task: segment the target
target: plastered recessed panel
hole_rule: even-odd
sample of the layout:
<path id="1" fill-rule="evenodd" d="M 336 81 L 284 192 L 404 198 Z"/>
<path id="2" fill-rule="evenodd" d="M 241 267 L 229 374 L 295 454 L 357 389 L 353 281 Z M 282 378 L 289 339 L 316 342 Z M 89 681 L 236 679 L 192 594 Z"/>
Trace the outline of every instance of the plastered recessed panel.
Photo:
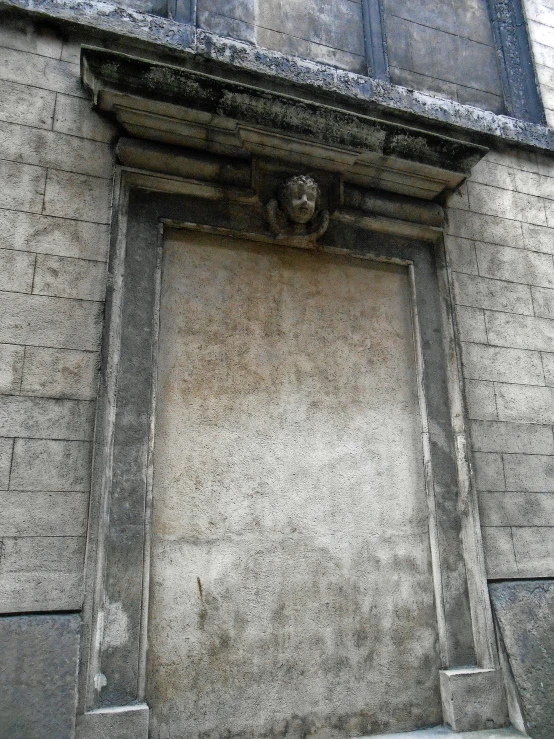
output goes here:
<path id="1" fill-rule="evenodd" d="M 301 736 L 324 738 L 408 730 L 441 723 L 436 621 L 432 581 L 408 273 L 404 267 L 270 246 L 175 230 L 166 234 L 163 263 L 153 492 L 154 508 L 147 700 L 152 709 L 151 732 L 156 739 Z"/>

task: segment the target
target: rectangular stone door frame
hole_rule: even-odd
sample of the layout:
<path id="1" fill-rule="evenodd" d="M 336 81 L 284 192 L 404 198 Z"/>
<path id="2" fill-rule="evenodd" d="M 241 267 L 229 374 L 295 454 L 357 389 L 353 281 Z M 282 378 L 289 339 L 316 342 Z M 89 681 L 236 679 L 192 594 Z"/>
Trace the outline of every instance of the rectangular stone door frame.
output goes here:
<path id="1" fill-rule="evenodd" d="M 147 739 L 149 710 L 145 702 L 150 550 L 150 522 L 156 387 L 157 340 L 164 224 L 268 242 L 273 240 L 261 216 L 260 200 L 255 190 L 221 183 L 212 166 L 202 181 L 117 167 L 108 290 L 93 465 L 93 483 L 87 549 L 77 724 L 77 739 Z M 339 205 L 331 216 L 331 226 L 320 242 L 324 251 L 404 264 L 409 268 L 413 294 L 416 353 L 437 618 L 442 665 L 440 680 L 444 721 L 459 732 L 506 725 L 507 711 L 499 667 L 486 580 L 477 503 L 469 465 L 459 367 L 441 229 L 367 218 L 364 213 Z"/>

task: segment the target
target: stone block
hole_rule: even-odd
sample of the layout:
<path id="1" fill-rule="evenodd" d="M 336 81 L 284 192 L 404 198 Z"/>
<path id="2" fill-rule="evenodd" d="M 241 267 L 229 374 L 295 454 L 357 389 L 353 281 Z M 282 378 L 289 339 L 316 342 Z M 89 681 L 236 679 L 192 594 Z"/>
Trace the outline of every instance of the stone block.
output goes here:
<path id="1" fill-rule="evenodd" d="M 12 457 L 14 440 L 7 438 L 0 438 L 0 490 L 6 490 L 9 486 L 9 481 Z"/>
<path id="2" fill-rule="evenodd" d="M 454 730 L 458 732 L 468 732 L 502 727 L 508 724 L 507 706 L 502 677 L 498 670 L 490 669 L 470 668 L 457 668 L 440 671 L 440 681 L 444 718 L 446 723 Z"/>
<path id="3" fill-rule="evenodd" d="M 528 19 L 554 28 L 554 7 L 550 6 L 542 0 L 525 0 L 525 7 L 526 15 Z"/>
<path id="4" fill-rule="evenodd" d="M 530 455 L 522 454 L 504 454 L 504 465 L 506 484 L 506 489 L 512 491 L 547 492 L 554 492 L 554 456 L 534 454 Z"/>
<path id="5" fill-rule="evenodd" d="M 538 152 L 537 155 L 538 172 L 545 177 L 554 177 L 554 160 L 551 154 L 547 152 Z M 552 84 L 548 85 L 554 88 L 554 69 L 550 69 L 549 71 L 551 75 Z"/>
<path id="6" fill-rule="evenodd" d="M 510 423 L 485 421 L 471 421 L 471 428 L 472 446 L 475 451 L 526 454 L 541 454 L 545 455 L 554 454 L 554 445 L 552 427 L 547 425 Z"/>
<path id="7" fill-rule="evenodd" d="M 461 36 L 455 36 L 429 27 L 409 22 L 408 27 L 409 34 L 405 39 L 411 46 L 413 64 L 411 71 L 426 75 L 498 95 L 501 94 L 501 86 L 496 62 L 494 49 L 490 46 L 477 43 Z"/>
<path id="8" fill-rule="evenodd" d="M 450 267 L 452 271 L 474 275 L 478 275 L 478 268 L 475 249 L 475 243 L 470 240 L 448 235 L 445 235 L 445 244 Z"/>
<path id="9" fill-rule="evenodd" d="M 541 225 L 547 225 L 544 203 L 541 198 L 508 190 L 493 187 L 469 181 L 468 188 L 471 210 L 475 212 Z"/>
<path id="10" fill-rule="evenodd" d="M 314 0 L 289 0 L 287 5 L 283 4 L 281 12 L 275 12 L 282 5 L 275 3 L 258 4 L 255 11 L 256 23 L 260 29 L 269 29 L 319 45 L 347 53 L 355 57 L 363 57 L 365 53 L 361 4 L 350 0 L 336 0 L 332 3 L 323 4 Z M 237 6 L 245 7 L 245 0 L 216 0 L 215 4 L 221 3 L 222 12 L 232 15 L 238 14 L 228 12 L 227 8 Z M 247 19 L 247 15 L 243 13 L 243 20 Z M 210 0 L 210 8 L 214 3 Z"/>
<path id="11" fill-rule="evenodd" d="M 82 609 L 83 599 L 83 574 L 51 572 L 29 572 L 5 573 L 0 579 L 0 601 L 2 613 L 19 613 L 61 611 L 78 611 Z"/>
<path id="12" fill-rule="evenodd" d="M 13 537 L 84 537 L 86 533 L 88 506 L 88 494 L 80 492 L 47 492 L 1 491 L 0 500 L 2 507 L 2 518 L 0 522 L 0 538 Z"/>
<path id="13" fill-rule="evenodd" d="M 457 99 L 458 86 L 453 83 L 447 82 L 443 80 L 437 79 L 396 67 L 390 67 L 390 72 L 391 82 L 439 97 Z M 458 189 L 452 195 L 449 203 L 449 207 L 463 207 L 456 204 L 463 196 L 458 194 Z M 467 204 L 467 194 L 464 199 L 464 205 Z"/>
<path id="14" fill-rule="evenodd" d="M 31 292 L 35 263 L 35 254 L 8 249 L 0 249 L 0 290 L 5 291 L 23 292 L 27 293 Z"/>
<path id="15" fill-rule="evenodd" d="M 476 107 L 491 111 L 498 114 L 505 114 L 505 103 L 502 96 L 479 90 L 469 87 L 465 87 L 459 84 L 457 86 L 457 98 L 459 103 Z"/>
<path id="16" fill-rule="evenodd" d="M 490 382 L 467 380 L 464 382 L 468 414 L 470 419 L 487 420 L 497 420 L 498 416 L 496 402 L 494 384 Z"/>
<path id="17" fill-rule="evenodd" d="M 56 108 L 53 123 L 53 130 L 94 141 L 109 143 L 113 140 L 117 133 L 116 127 L 109 121 L 93 111 L 90 101 L 58 93 L 56 103 Z"/>
<path id="18" fill-rule="evenodd" d="M 88 350 L 98 350 L 102 325 L 102 304 L 60 298 L 11 293 L 0 293 L 0 313 L 2 317 L 0 324 L 0 341 L 6 343 L 14 343 L 61 348 Z"/>
<path id="19" fill-rule="evenodd" d="M 554 290 L 545 288 L 532 287 L 532 294 L 535 316 L 554 319 Z"/>
<path id="20" fill-rule="evenodd" d="M 198 26 L 215 34 L 222 36 L 230 37 L 251 43 L 256 43 L 257 38 L 256 27 L 253 23 L 249 23 L 242 20 L 231 17 L 225 14 L 221 14 L 205 9 L 199 9 L 197 15 Z"/>
<path id="21" fill-rule="evenodd" d="M 5 248 L 101 261 L 106 261 L 109 243 L 108 226 L 71 220 L 8 210 L 0 210 L 0 245 Z"/>
<path id="22" fill-rule="evenodd" d="M 75 614 L 61 615 L 40 615 L 11 616 L 0 618 L 0 640 L 3 645 L 0 678 L 0 736 L 12 739 L 72 739 L 74 732 L 76 693 L 75 675 L 77 670 L 80 627 L 80 617 Z"/>
<path id="23" fill-rule="evenodd" d="M 533 44 L 533 54 L 536 65 L 542 65 L 550 68 L 554 68 L 554 48 L 535 41 Z"/>
<path id="24" fill-rule="evenodd" d="M 519 192 L 534 195 L 550 200 L 554 199 L 554 179 L 550 176 L 544 176 L 539 173 L 533 173 L 522 171 L 514 171 L 516 188 Z M 547 96 L 543 96 L 545 105 L 549 102 Z M 545 207 L 549 207 L 549 203 L 545 203 Z"/>
<path id="25" fill-rule="evenodd" d="M 522 223 L 514 220 L 472 212 L 468 213 L 457 210 L 447 212 L 447 232 L 452 235 L 487 243 L 518 247 L 523 247 Z"/>
<path id="26" fill-rule="evenodd" d="M 0 194 L 0 208 L 31 211 L 29 212 L 40 213 L 42 209 L 45 189 L 46 169 L 39 167 L 0 160 L 0 180 L 3 184 Z"/>
<path id="27" fill-rule="evenodd" d="M 540 65 L 536 65 L 535 69 L 540 88 L 542 94 L 542 86 L 554 88 L 554 69 L 546 66 Z"/>
<path id="28" fill-rule="evenodd" d="M 79 65 L 66 62 L 13 49 L 0 48 L 0 79 L 51 91 L 60 92 L 84 98 L 89 97 L 81 86 L 80 79 Z"/>
<path id="29" fill-rule="evenodd" d="M 19 392 L 22 376 L 24 348 L 23 346 L 8 344 L 2 344 L 0 347 L 0 393 L 15 393 Z"/>
<path id="30" fill-rule="evenodd" d="M 518 567 L 519 576 L 523 578 L 544 577 L 554 577 L 554 527 L 545 525 L 539 527 L 513 527 L 513 535 L 515 554 Z"/>
<path id="31" fill-rule="evenodd" d="M 487 576 L 490 579 L 513 578 L 518 576 L 518 571 L 513 543 L 512 530 L 510 527 L 498 527 L 482 526 L 482 532 Z"/>
<path id="32" fill-rule="evenodd" d="M 550 386 L 554 386 L 554 354 L 550 353 L 544 353 L 544 352 L 540 354 L 542 359 L 546 385 Z"/>
<path id="33" fill-rule="evenodd" d="M 476 489 L 482 491 L 502 491 L 506 489 L 502 461 L 502 455 L 493 453 L 474 452 L 473 457 L 475 476 Z"/>
<path id="34" fill-rule="evenodd" d="M 21 390 L 23 394 L 47 397 L 68 398 L 91 400 L 95 398 L 98 378 L 99 358 L 99 353 L 37 347 L 26 347 Z"/>
<path id="35" fill-rule="evenodd" d="M 44 213 L 48 215 L 57 216 L 99 223 L 108 223 L 110 218 L 111 192 L 111 181 L 106 179 L 55 170 L 49 170 L 44 201 Z"/>
<path id="36" fill-rule="evenodd" d="M 550 352 L 554 351 L 554 321 L 542 318 L 486 311 L 485 316 L 489 342 L 493 345 L 541 351 Z"/>
<path id="37" fill-rule="evenodd" d="M 24 537 L 3 537 L 2 568 L 2 574 L 22 572 L 51 572 L 80 574 L 83 568 L 86 538 L 82 537 L 48 536 L 26 536 Z"/>
<path id="38" fill-rule="evenodd" d="M 149 715 L 149 707 L 145 704 L 95 710 L 78 717 L 77 722 L 77 739 L 147 739 L 148 735 Z"/>
<path id="39" fill-rule="evenodd" d="M 493 583 L 489 587 L 493 606 L 516 683 L 528 732 L 535 739 L 551 739 L 554 722 L 554 703 L 551 698 L 554 693 L 554 674 L 552 670 L 554 659 L 554 581 L 516 582 Z"/>
<path id="40" fill-rule="evenodd" d="M 14 447 L 10 485 L 10 489 L 22 491 L 88 492 L 90 485 L 90 464 L 91 446 L 89 442 L 34 439 L 16 439 Z"/>
<path id="41" fill-rule="evenodd" d="M 101 142 L 91 141 L 62 133 L 4 122 L 0 122 L 0 158 L 39 166 L 57 168 L 64 171 L 109 178 L 113 168 L 113 159 L 109 146 Z"/>
<path id="42" fill-rule="evenodd" d="M 484 315 L 483 311 L 478 309 L 464 306 L 456 306 L 456 313 L 458 334 L 461 341 L 483 343 L 487 343 L 487 338 Z"/>
<path id="43" fill-rule="evenodd" d="M 543 370 L 540 353 L 472 343 L 463 343 L 462 348 L 462 356 L 464 377 L 471 379 L 496 381 L 532 385 L 544 385 L 544 379 Z"/>
<path id="44" fill-rule="evenodd" d="M 106 282 L 106 263 L 71 258 L 46 255 L 38 255 L 32 293 L 85 300 L 100 301 L 104 299 Z"/>
<path id="45" fill-rule="evenodd" d="M 79 64 L 82 44 L 78 38 L 72 37 L 74 38 L 66 38 L 63 43 L 61 58 L 61 60 L 73 64 Z"/>
<path id="46" fill-rule="evenodd" d="M 489 19 L 486 10 L 486 6 L 478 0 L 463 0 L 463 2 L 443 2 L 437 5 L 436 0 L 421 0 L 416 4 L 408 0 L 384 0 L 385 15 L 392 15 L 453 34 L 463 36 L 484 44 L 492 45 L 492 38 Z"/>
<path id="47" fill-rule="evenodd" d="M 468 211 L 470 210 L 468 193 L 467 186 L 467 181 L 465 181 L 450 195 L 447 201 L 447 208 L 455 208 Z"/>
<path id="48" fill-rule="evenodd" d="M 45 438 L 83 441 L 92 439 L 94 420 L 95 404 L 89 401 L 4 395 L 0 397 L 0 434 L 4 436 L 36 438 Z"/>
<path id="49" fill-rule="evenodd" d="M 479 496 L 479 504 L 482 526 L 541 527 L 547 522 L 554 520 L 554 495 L 545 493 L 497 492 L 481 492 Z"/>
<path id="50" fill-rule="evenodd" d="M 486 156 L 475 165 L 471 171 L 471 182 L 475 182 L 507 190 L 515 190 L 515 171 L 505 164 L 500 164 L 492 161 Z"/>
<path id="51" fill-rule="evenodd" d="M 530 288 L 526 285 L 519 285 L 499 279 L 488 279 L 471 275 L 455 273 L 453 276 L 455 292 L 455 299 L 458 304 L 498 311 L 503 311 L 529 315 L 533 315 L 533 306 Z M 503 247 L 484 247 L 494 249 Z M 523 253 L 518 250 L 508 250 Z M 547 255 L 538 255 L 548 257 Z"/>
<path id="52" fill-rule="evenodd" d="M 30 21 L 25 19 L 5 19 L 0 30 L 0 47 L 15 49 L 33 54 L 49 57 L 53 59 L 60 59 L 62 47 L 62 41 L 51 28 L 36 26 Z"/>
<path id="53" fill-rule="evenodd" d="M 500 280 L 523 283 L 527 285 L 536 285 L 544 287 L 554 287 L 554 265 L 553 258 L 550 254 L 546 254 L 518 249 L 507 248 L 498 246 L 478 244 L 477 249 L 477 257 L 480 275 Z M 511 311 L 513 312 L 527 312 L 529 311 Z"/>
<path id="54" fill-rule="evenodd" d="M 411 52 L 411 46 L 408 42 L 411 24 L 408 20 L 403 20 L 397 16 L 385 14 L 384 23 L 387 41 L 387 47 L 391 68 L 396 68 L 410 72 L 415 71 Z"/>
<path id="55" fill-rule="evenodd" d="M 498 383 L 495 388 L 499 420 L 526 423 L 550 424 L 554 423 L 554 410 L 552 388 L 548 387 L 539 387 Z"/>
<path id="56" fill-rule="evenodd" d="M 552 32 L 550 26 L 549 26 L 530 18 L 528 21 L 528 30 L 531 41 L 554 48 L 554 44 L 552 38 Z"/>
<path id="57" fill-rule="evenodd" d="M 37 88 L 6 81 L 0 79 L 0 120 L 39 128 L 50 129 L 52 125 L 56 100 L 56 93 L 48 90 L 41 90 Z"/>
<path id="58" fill-rule="evenodd" d="M 512 148 L 511 150 L 503 149 L 496 150 L 492 149 L 486 154 L 485 160 L 491 162 L 518 170 L 533 172 L 539 172 L 537 160 L 537 156 L 534 151 Z"/>
<path id="59" fill-rule="evenodd" d="M 257 43 L 265 48 L 272 49 L 282 53 L 312 60 L 351 71 L 361 73 L 367 70 L 367 64 L 364 56 L 353 55 L 347 52 L 290 35 L 267 29 L 258 26 L 256 30 Z"/>

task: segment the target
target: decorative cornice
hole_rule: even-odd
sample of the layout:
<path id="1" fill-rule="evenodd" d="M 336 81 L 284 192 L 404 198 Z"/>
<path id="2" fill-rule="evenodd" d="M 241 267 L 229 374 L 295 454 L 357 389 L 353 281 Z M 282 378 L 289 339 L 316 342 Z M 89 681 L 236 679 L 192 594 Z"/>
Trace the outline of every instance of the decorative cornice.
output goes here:
<path id="1" fill-rule="evenodd" d="M 554 131 L 548 127 L 504 116 L 325 65 L 257 47 L 250 44 L 220 37 L 185 24 L 139 12 L 98 0 L 0 0 L 0 10 L 53 20 L 79 27 L 93 37 L 118 38 L 122 48 L 140 46 L 148 54 L 172 55 L 192 65 L 195 59 L 221 64 L 231 75 L 248 73 L 263 76 L 269 85 L 291 85 L 316 95 L 332 95 L 337 101 L 379 114 L 401 116 L 420 126 L 429 125 L 476 136 L 481 142 L 493 145 L 495 139 L 513 144 L 554 151 Z"/>
<path id="2" fill-rule="evenodd" d="M 82 47 L 82 79 L 100 110 L 114 114 L 123 129 L 131 136 L 238 158 L 268 157 L 295 165 L 340 173 L 346 181 L 367 187 L 374 187 L 431 200 L 446 188 L 456 187 L 487 151 L 484 147 L 423 130 L 375 118 L 335 106 L 193 71 L 184 67 L 164 64 L 101 49 Z"/>

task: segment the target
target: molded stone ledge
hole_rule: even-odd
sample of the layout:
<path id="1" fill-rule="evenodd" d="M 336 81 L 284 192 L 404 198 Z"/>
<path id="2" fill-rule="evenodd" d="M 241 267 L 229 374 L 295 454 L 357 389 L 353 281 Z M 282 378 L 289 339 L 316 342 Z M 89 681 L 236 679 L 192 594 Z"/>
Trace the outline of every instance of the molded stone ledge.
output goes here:
<path id="1" fill-rule="evenodd" d="M 330 93 L 350 104 L 355 103 L 379 109 L 382 113 L 395 115 L 399 113 L 412 120 L 473 132 L 513 143 L 554 151 L 554 131 L 548 127 L 508 117 L 389 83 L 307 60 L 260 48 L 248 43 L 223 38 L 214 34 L 196 29 L 190 25 L 154 16 L 96 0 L 0 0 L 0 10 L 24 13 L 39 18 L 49 18 L 79 26 L 91 32 L 116 37 L 123 43 L 127 41 L 156 53 L 170 53 L 191 60 L 194 54 L 234 69 L 238 72 L 251 72 L 264 75 L 268 85 L 290 83 L 321 93 Z"/>
<path id="2" fill-rule="evenodd" d="M 136 138 L 166 143 L 245 160 L 255 157 L 269 158 L 301 167 L 339 173 L 346 182 L 431 200 L 445 189 L 456 188 L 487 151 L 483 146 L 424 130 L 386 121 L 320 102 L 190 70 L 183 66 L 169 65 L 97 48 L 82 47 L 82 78 L 99 110 L 113 114 L 127 134 Z M 119 157 L 130 162 L 131 150 L 121 147 Z"/>

